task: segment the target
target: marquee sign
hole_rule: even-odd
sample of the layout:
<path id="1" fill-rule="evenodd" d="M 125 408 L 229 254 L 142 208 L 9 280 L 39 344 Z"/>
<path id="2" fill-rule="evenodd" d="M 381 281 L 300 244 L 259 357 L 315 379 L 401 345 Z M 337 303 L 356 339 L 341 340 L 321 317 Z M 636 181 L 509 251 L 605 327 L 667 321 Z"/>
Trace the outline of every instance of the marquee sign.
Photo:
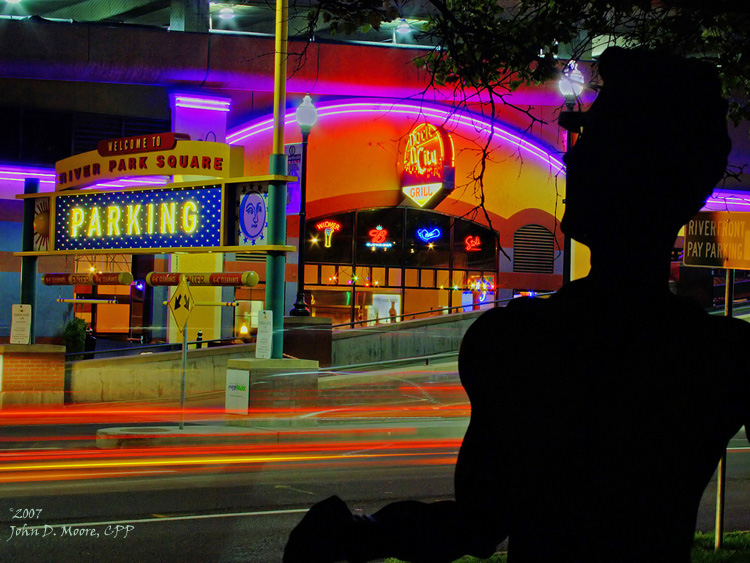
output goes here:
<path id="1" fill-rule="evenodd" d="M 171 133 L 111 140 L 100 143 L 99 150 L 78 154 L 57 162 L 55 167 L 56 179 L 56 190 L 76 189 L 113 179 L 135 176 L 166 176 L 183 175 L 228 178 L 241 176 L 243 165 L 243 147 L 234 147 L 224 143 L 180 140 Z"/>
<path id="2" fill-rule="evenodd" d="M 404 155 L 404 169 L 402 179 L 402 191 L 410 201 L 423 208 L 433 208 L 453 189 L 454 177 L 454 150 L 451 136 L 443 129 L 428 123 L 419 124 L 409 133 Z"/>
<path id="3" fill-rule="evenodd" d="M 221 219 L 222 187 L 217 185 L 198 188 L 147 189 L 134 191 L 79 193 L 54 197 L 55 219 L 54 246 L 55 251 L 154 248 L 183 248 L 221 246 L 222 223 Z"/>

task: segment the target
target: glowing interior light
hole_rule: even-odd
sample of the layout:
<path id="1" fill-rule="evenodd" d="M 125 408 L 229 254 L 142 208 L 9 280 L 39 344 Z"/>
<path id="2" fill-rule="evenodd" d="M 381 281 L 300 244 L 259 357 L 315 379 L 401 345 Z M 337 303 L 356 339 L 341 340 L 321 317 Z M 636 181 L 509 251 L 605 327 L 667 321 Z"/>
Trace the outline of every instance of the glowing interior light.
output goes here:
<path id="1" fill-rule="evenodd" d="M 240 331 L 239 331 L 241 335 L 247 335 L 249 332 L 247 325 L 243 324 L 240 329 Z"/>
<path id="2" fill-rule="evenodd" d="M 199 97 L 177 95 L 175 98 L 175 106 L 183 108 L 222 111 L 226 112 L 230 111 L 230 101 Z"/>
<path id="3" fill-rule="evenodd" d="M 232 19 L 236 16 L 232 8 L 226 7 L 228 8 L 223 8 L 219 11 L 219 15 L 218 17 L 222 19 Z"/>
<path id="4" fill-rule="evenodd" d="M 407 34 L 411 32 L 412 30 L 411 26 L 410 26 L 406 20 L 402 18 L 399 24 L 396 29 L 396 32 L 402 34 Z"/>
<path id="5" fill-rule="evenodd" d="M 558 87 L 562 95 L 567 99 L 577 99 L 583 91 L 585 80 L 583 75 L 579 69 L 576 61 L 570 61 L 563 71 L 562 76 L 558 83 Z"/>

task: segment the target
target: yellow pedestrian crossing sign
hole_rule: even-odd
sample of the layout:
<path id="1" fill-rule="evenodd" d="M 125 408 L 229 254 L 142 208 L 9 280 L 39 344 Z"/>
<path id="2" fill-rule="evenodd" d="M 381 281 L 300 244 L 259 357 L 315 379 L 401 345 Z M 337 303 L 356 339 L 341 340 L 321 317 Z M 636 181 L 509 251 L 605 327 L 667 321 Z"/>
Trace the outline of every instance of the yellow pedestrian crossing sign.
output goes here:
<path id="1" fill-rule="evenodd" d="M 187 322 L 189 316 L 194 306 L 194 303 L 186 277 L 181 275 L 177 287 L 169 301 L 169 306 L 178 329 L 182 332 Z"/>

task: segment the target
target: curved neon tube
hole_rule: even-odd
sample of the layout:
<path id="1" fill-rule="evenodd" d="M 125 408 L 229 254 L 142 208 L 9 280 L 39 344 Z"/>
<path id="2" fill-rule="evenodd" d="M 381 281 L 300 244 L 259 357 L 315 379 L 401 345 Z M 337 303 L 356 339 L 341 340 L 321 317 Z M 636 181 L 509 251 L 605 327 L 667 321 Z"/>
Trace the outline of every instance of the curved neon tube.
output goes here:
<path id="1" fill-rule="evenodd" d="M 561 160 L 542 147 L 525 139 L 516 133 L 497 125 L 492 125 L 487 119 L 468 112 L 457 113 L 448 109 L 416 103 L 389 103 L 381 101 L 371 101 L 369 102 L 321 102 L 318 107 L 318 119 L 349 114 L 376 113 L 381 114 L 390 113 L 435 119 L 450 127 L 461 126 L 471 127 L 478 134 L 492 132 L 493 136 L 505 141 L 549 164 L 555 173 L 564 173 L 564 166 Z M 258 134 L 272 130 L 273 126 L 273 118 L 263 118 L 227 135 L 227 143 L 237 144 Z M 294 111 L 287 111 L 284 120 L 285 125 L 296 124 Z"/>

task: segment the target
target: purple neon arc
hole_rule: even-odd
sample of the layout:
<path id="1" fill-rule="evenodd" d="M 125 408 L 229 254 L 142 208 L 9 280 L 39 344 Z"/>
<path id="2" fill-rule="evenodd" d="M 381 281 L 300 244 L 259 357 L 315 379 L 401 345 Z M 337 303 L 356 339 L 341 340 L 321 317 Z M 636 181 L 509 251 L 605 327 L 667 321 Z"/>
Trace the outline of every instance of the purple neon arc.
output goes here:
<path id="1" fill-rule="evenodd" d="M 492 132 L 493 136 L 510 143 L 521 150 L 535 156 L 552 167 L 553 173 L 564 173 L 564 166 L 561 160 L 553 155 L 551 151 L 527 140 L 513 131 L 490 123 L 487 119 L 469 112 L 456 113 L 439 107 L 415 103 L 389 103 L 378 100 L 376 101 L 348 102 L 322 102 L 316 105 L 318 112 L 318 119 L 335 116 L 359 113 L 393 113 L 433 119 L 449 129 L 459 126 L 471 127 L 476 134 Z M 243 127 L 227 135 L 227 143 L 236 144 L 253 136 L 273 129 L 273 118 L 263 118 L 248 126 Z M 294 111 L 288 111 L 284 119 L 285 125 L 296 124 Z"/>

